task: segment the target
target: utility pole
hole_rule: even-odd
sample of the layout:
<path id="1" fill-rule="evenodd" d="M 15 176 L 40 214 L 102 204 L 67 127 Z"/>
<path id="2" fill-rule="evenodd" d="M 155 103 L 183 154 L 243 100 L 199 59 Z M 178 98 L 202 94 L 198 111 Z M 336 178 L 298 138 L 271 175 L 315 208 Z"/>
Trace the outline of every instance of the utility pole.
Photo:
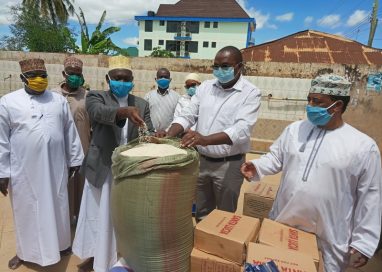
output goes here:
<path id="1" fill-rule="evenodd" d="M 375 0 L 373 6 L 373 8 L 370 23 L 371 24 L 370 29 L 369 37 L 368 42 L 368 46 L 370 46 L 371 48 L 374 38 L 375 32 L 377 27 L 378 21 L 377 15 L 378 11 L 379 0 Z"/>

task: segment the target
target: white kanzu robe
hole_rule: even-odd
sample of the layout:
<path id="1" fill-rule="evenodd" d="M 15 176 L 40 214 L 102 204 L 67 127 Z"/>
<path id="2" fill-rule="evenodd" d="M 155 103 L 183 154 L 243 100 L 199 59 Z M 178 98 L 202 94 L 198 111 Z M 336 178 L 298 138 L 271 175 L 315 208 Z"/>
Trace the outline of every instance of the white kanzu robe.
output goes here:
<path id="1" fill-rule="evenodd" d="M 10 177 L 9 189 L 13 212 L 16 234 L 16 253 L 20 259 L 45 266 L 57 263 L 60 259 L 60 251 L 68 248 L 71 243 L 67 188 L 68 174 L 69 167 L 82 165 L 83 153 L 80 140 L 67 103 L 66 99 L 59 94 L 46 91 L 40 95 L 29 95 L 23 88 L 2 97 L 0 101 L 0 178 Z"/>
<path id="2" fill-rule="evenodd" d="M 86 178 L 82 198 L 80 211 L 75 236 L 73 243 L 73 253 L 82 260 L 89 258 L 94 257 L 93 268 L 95 272 L 107 272 L 117 261 L 117 253 L 116 240 L 111 218 L 110 205 L 111 188 L 113 180 L 111 168 L 101 188 L 97 188 L 91 185 Z M 121 131 L 121 138 L 120 145 L 127 144 L 128 121 Z M 117 98 L 120 107 L 128 107 L 128 97 Z"/>
<path id="3" fill-rule="evenodd" d="M 270 152 L 253 162 L 258 172 L 257 178 L 261 178 L 265 175 L 271 175 L 282 171 L 282 180 L 272 209 L 270 213 L 270 218 L 279 222 L 316 234 L 323 254 L 326 271 L 344 271 L 349 261 L 349 247 L 354 248 L 368 257 L 372 257 L 378 244 L 381 229 L 382 199 L 382 182 L 380 153 L 376 144 L 371 138 L 347 124 L 335 130 L 323 130 L 314 126 L 308 121 L 299 121 L 289 125 L 271 147 Z"/>

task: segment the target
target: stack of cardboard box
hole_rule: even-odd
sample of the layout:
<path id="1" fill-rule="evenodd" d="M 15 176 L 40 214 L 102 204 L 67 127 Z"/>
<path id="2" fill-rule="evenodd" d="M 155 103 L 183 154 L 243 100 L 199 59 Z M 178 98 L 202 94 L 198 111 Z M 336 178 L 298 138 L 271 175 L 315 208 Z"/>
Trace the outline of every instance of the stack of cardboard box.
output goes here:
<path id="1" fill-rule="evenodd" d="M 218 210 L 213 210 L 206 218 L 196 225 L 194 236 L 194 248 L 191 254 L 191 272 L 242 272 L 244 263 L 246 259 L 248 243 L 256 240 L 260 229 L 260 223 L 259 219 L 244 216 Z"/>
<path id="2" fill-rule="evenodd" d="M 256 264 L 274 260 L 280 271 L 293 271 L 316 272 L 320 260 L 315 235 L 301 231 L 265 218 L 260 229 L 260 219 L 217 210 L 215 210 L 198 224 L 195 229 L 194 238 L 194 248 L 191 255 L 191 272 L 243 272 L 245 261 L 249 263 Z"/>
<path id="3" fill-rule="evenodd" d="M 243 215 L 259 218 L 262 222 L 262 226 L 257 243 L 259 243 L 266 246 L 250 244 L 248 252 L 248 262 L 254 262 L 256 258 L 262 261 L 267 261 L 272 255 L 274 259 L 279 255 L 284 261 L 283 265 L 279 263 L 279 266 L 286 267 L 288 256 L 290 256 L 290 267 L 291 271 L 299 271 L 296 267 L 305 268 L 301 271 L 308 271 L 309 263 L 311 263 L 310 258 L 312 258 L 318 271 L 323 271 L 322 257 L 317 248 L 317 244 L 315 235 L 292 228 L 267 219 L 272 208 L 279 186 L 278 182 L 271 182 L 257 182 L 246 185 L 244 193 L 243 204 Z M 297 257 L 308 261 L 300 263 L 293 261 Z M 309 255 L 303 258 L 300 253 Z"/>
<path id="4" fill-rule="evenodd" d="M 259 244 L 250 244 L 248 252 L 247 262 L 251 263 L 264 262 L 273 259 L 281 271 L 308 271 L 316 272 L 318 269 L 320 260 L 319 255 L 316 238 L 315 234 L 308 233 L 279 223 L 268 219 L 264 219 L 260 230 L 257 242 Z"/>
<path id="5" fill-rule="evenodd" d="M 301 253 L 307 254 L 313 259 L 316 266 L 318 269 L 319 261 L 319 255 L 316 237 L 314 234 L 308 233 L 279 223 L 268 219 L 264 219 L 260 232 L 258 239 L 258 243 L 270 246 L 276 248 L 290 250 Z"/>

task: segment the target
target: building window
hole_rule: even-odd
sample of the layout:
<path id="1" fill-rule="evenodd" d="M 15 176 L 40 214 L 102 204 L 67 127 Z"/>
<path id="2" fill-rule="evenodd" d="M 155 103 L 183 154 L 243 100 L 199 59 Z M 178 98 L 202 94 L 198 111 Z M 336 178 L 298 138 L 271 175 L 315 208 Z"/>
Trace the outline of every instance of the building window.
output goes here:
<path id="1" fill-rule="evenodd" d="M 208 48 L 209 42 L 208 41 L 204 41 L 203 43 L 203 47 L 206 48 Z"/>
<path id="2" fill-rule="evenodd" d="M 145 32 L 153 32 L 153 22 L 152 20 L 149 20 L 145 21 Z"/>
<path id="3" fill-rule="evenodd" d="M 196 41 L 187 41 L 186 44 L 185 48 L 186 50 L 187 51 L 191 53 L 198 53 L 198 42 Z"/>
<path id="4" fill-rule="evenodd" d="M 166 50 L 168 51 L 177 52 L 175 51 L 180 51 L 180 43 L 181 42 L 177 41 L 166 40 Z"/>
<path id="5" fill-rule="evenodd" d="M 164 26 L 165 25 L 165 21 L 161 20 L 160 20 L 159 24 L 160 26 Z"/>
<path id="6" fill-rule="evenodd" d="M 159 40 L 158 45 L 164 45 L 164 40 Z"/>
<path id="7" fill-rule="evenodd" d="M 210 22 L 204 22 L 204 28 L 210 28 Z"/>
<path id="8" fill-rule="evenodd" d="M 199 22 L 186 22 L 186 26 L 187 32 L 195 33 L 199 33 L 199 26 L 200 26 Z"/>
<path id="9" fill-rule="evenodd" d="M 166 30 L 167 33 L 180 33 L 181 31 L 181 21 L 167 21 Z M 186 32 L 195 33 L 199 33 L 199 22 L 186 22 Z"/>
<path id="10" fill-rule="evenodd" d="M 180 23 L 182 22 L 178 21 L 168 21 L 166 27 L 166 32 L 169 33 L 175 33 L 180 32 Z"/>
<path id="11" fill-rule="evenodd" d="M 213 22 L 213 28 L 218 28 L 218 22 Z"/>
<path id="12" fill-rule="evenodd" d="M 144 42 L 144 50 L 147 51 L 151 51 L 152 49 L 152 40 L 150 39 L 145 39 Z"/>
<path id="13" fill-rule="evenodd" d="M 211 46 L 212 48 L 216 48 L 216 42 L 211 42 Z"/>

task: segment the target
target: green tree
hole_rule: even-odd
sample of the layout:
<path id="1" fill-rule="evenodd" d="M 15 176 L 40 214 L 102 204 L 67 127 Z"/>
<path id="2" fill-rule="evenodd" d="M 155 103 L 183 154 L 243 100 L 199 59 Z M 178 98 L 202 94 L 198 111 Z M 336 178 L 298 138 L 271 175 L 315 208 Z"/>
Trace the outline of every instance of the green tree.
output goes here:
<path id="1" fill-rule="evenodd" d="M 128 48 L 121 48 L 119 52 L 114 55 L 120 55 L 124 56 L 129 57 L 130 55 L 127 49 Z"/>
<path id="2" fill-rule="evenodd" d="M 111 26 L 101 31 L 102 26 L 105 20 L 106 14 L 106 10 L 104 11 L 96 28 L 94 32 L 93 32 L 90 37 L 89 33 L 88 26 L 87 26 L 84 14 L 80 7 L 80 15 L 76 14 L 81 28 L 81 46 L 79 52 L 85 54 L 110 54 L 118 52 L 121 50 L 118 46 L 114 44 L 109 36 L 114 33 L 120 31 L 120 27 Z"/>
<path id="3" fill-rule="evenodd" d="M 60 24 L 66 24 L 68 19 L 69 15 L 73 15 L 75 11 L 71 0 L 23 0 L 22 3 L 24 7 L 31 8 L 37 8 L 40 12 L 43 17 L 50 18 L 55 25 Z"/>
<path id="4" fill-rule="evenodd" d="M 167 50 L 163 49 L 160 48 L 162 47 L 154 47 L 152 53 L 149 55 L 152 57 L 158 57 L 167 58 L 171 58 L 175 57 L 173 53 Z"/>
<path id="5" fill-rule="evenodd" d="M 34 52 L 77 52 L 76 40 L 73 34 L 67 26 L 63 24 L 55 25 L 49 18 L 43 17 L 37 7 L 32 8 L 28 8 L 24 6 L 17 5 L 10 8 L 14 23 L 9 26 L 11 35 L 3 36 L 0 40 L 0 47 L 7 50 L 28 50 Z"/>

